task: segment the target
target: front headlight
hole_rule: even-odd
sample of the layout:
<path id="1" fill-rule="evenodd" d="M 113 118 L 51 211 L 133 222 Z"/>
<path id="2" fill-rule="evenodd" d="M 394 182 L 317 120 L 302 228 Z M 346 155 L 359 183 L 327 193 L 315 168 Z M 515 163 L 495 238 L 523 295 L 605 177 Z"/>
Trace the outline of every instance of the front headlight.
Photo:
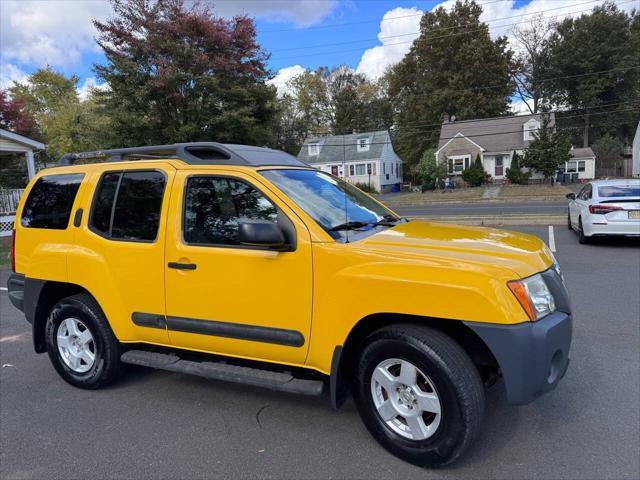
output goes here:
<path id="1" fill-rule="evenodd" d="M 544 280 L 540 274 L 536 274 L 524 279 L 508 282 L 508 286 L 524 309 L 531 321 L 535 321 L 540 319 L 556 310 L 555 301 Z"/>

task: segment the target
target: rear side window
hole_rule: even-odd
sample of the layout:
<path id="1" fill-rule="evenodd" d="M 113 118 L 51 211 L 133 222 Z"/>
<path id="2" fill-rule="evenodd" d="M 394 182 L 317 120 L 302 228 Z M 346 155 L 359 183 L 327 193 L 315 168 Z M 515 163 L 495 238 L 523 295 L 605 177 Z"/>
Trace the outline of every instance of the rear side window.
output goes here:
<path id="1" fill-rule="evenodd" d="M 192 177 L 187 180 L 185 196 L 184 227 L 184 239 L 187 244 L 214 245 L 239 245 L 238 236 L 240 222 L 255 220 L 268 220 L 277 223 L 278 213 L 277 207 L 259 191 L 248 183 L 230 178 L 218 177 Z"/>
<path id="2" fill-rule="evenodd" d="M 22 211 L 21 222 L 21 227 L 65 230 L 68 225 L 73 204 L 84 174 L 65 174 L 44 176 L 37 180 L 30 192 Z"/>
<path id="3" fill-rule="evenodd" d="M 156 239 L 159 226 L 162 202 L 166 181 L 164 174 L 157 171 L 124 171 L 105 173 L 102 177 L 95 193 L 90 223 L 91 229 L 97 233 L 108 238 L 118 240 L 143 241 L 152 241 Z"/>

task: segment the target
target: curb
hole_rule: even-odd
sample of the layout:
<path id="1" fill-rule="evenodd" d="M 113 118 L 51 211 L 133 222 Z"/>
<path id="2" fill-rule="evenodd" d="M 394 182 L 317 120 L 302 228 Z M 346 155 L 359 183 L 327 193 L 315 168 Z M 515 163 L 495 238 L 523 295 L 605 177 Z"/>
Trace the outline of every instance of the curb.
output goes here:
<path id="1" fill-rule="evenodd" d="M 531 225 L 561 225 L 566 223 L 566 215 L 525 215 L 503 215 L 499 216 L 489 215 L 485 216 L 479 215 L 470 216 L 466 215 L 438 216 L 434 215 L 414 215 L 407 216 L 407 218 L 426 221 L 444 223 L 483 226 L 489 226 L 518 225 L 522 226 Z"/>

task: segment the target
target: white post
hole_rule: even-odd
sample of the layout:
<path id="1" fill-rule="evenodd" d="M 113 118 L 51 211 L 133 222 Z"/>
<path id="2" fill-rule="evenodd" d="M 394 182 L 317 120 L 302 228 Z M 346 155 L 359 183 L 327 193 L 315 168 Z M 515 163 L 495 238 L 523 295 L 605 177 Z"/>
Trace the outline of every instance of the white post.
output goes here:
<path id="1" fill-rule="evenodd" d="M 25 152 L 25 156 L 27 164 L 28 176 L 29 180 L 31 180 L 35 175 L 35 167 L 33 151 L 32 150 L 28 150 Z"/>

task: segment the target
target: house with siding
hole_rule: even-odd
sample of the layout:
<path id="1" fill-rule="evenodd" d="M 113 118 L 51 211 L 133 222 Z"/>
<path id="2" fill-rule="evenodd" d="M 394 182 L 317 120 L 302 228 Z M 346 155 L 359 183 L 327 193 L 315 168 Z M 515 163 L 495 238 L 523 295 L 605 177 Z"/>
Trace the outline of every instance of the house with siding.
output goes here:
<path id="1" fill-rule="evenodd" d="M 403 173 L 402 160 L 394 151 L 390 135 L 387 130 L 369 132 L 355 133 L 347 135 L 319 136 L 311 136 L 306 139 L 298 155 L 299 159 L 322 171 L 332 174 L 354 184 L 361 183 L 369 185 L 380 192 L 385 192 L 390 190 L 392 186 L 401 182 Z"/>
<path id="2" fill-rule="evenodd" d="M 540 114 L 532 114 L 460 121 L 445 119 L 442 125 L 436 158 L 438 162 L 448 162 L 450 166 L 449 174 L 453 176 L 461 175 L 463 170 L 469 167 L 479 154 L 486 172 L 498 182 L 503 180 L 510 165 L 514 151 L 522 155 L 543 123 Z M 579 178 L 590 179 L 595 178 L 595 157 L 590 148 L 571 149 L 572 158 L 560 169 L 570 173 L 577 173 Z M 551 112 L 548 124 L 552 129 L 555 125 L 555 115 Z"/>

